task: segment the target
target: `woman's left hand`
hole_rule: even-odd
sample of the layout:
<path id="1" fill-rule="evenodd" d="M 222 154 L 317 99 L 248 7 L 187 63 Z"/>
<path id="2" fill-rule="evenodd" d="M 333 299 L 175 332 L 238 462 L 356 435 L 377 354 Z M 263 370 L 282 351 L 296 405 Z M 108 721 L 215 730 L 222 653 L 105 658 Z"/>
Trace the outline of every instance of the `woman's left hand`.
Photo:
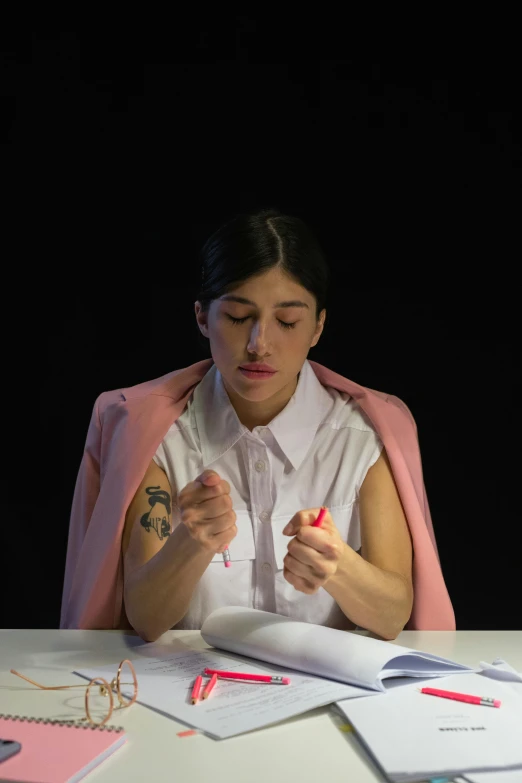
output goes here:
<path id="1" fill-rule="evenodd" d="M 282 534 L 295 536 L 288 546 L 288 553 L 284 559 L 284 577 L 296 590 L 309 594 L 315 594 L 336 572 L 346 544 L 342 539 L 328 510 L 322 521 L 321 527 L 312 527 L 313 522 L 317 519 L 320 509 L 308 509 L 297 512 L 284 529 Z"/>

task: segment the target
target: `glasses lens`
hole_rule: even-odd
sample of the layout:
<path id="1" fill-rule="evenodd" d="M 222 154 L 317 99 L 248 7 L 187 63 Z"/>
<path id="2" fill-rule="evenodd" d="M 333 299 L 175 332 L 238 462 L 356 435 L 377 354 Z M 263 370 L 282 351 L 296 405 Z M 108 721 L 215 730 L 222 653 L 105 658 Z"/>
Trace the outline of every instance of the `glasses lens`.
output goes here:
<path id="1" fill-rule="evenodd" d="M 117 691 L 121 706 L 128 706 L 136 701 L 137 693 L 137 680 L 135 670 L 129 660 L 124 660 L 121 665 L 119 676 L 117 679 Z"/>
<path id="2" fill-rule="evenodd" d="M 102 725 L 108 721 L 112 711 L 112 696 L 109 685 L 104 679 L 97 679 L 89 684 L 86 694 L 86 706 L 87 716 L 90 717 L 91 722 L 97 725 Z"/>

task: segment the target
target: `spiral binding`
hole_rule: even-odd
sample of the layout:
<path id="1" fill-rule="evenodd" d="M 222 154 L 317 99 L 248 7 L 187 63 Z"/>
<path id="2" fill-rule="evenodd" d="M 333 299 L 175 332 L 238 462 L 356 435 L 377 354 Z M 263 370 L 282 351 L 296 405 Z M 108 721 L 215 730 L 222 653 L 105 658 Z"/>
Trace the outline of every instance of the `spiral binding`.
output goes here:
<path id="1" fill-rule="evenodd" d="M 96 726 L 86 723 L 84 726 L 72 720 L 66 720 L 39 718 L 29 716 L 10 714 L 6 714 L 0 713 L 0 719 L 12 720 L 14 721 L 29 722 L 41 724 L 50 724 L 61 725 L 70 728 L 115 732 L 121 732 L 125 729 L 121 726 L 109 726 L 111 725 Z"/>

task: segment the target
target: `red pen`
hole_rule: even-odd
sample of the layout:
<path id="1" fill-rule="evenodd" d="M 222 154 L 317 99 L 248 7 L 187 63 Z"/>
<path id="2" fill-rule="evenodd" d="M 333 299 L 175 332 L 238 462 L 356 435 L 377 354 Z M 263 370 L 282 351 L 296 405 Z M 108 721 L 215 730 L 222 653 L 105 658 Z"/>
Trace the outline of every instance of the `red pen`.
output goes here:
<path id="1" fill-rule="evenodd" d="M 476 696 L 438 689 L 428 687 L 420 689 L 420 692 L 425 694 L 432 695 L 468 703 L 486 706 L 500 707 L 502 701 L 488 697 L 484 697 Z"/>
<path id="2" fill-rule="evenodd" d="M 209 696 L 215 685 L 217 681 L 217 674 L 213 674 L 203 693 L 202 698 L 206 700 Z M 207 670 L 205 670 L 205 673 L 207 673 Z"/>
<path id="3" fill-rule="evenodd" d="M 325 506 L 321 507 L 321 508 L 317 518 L 312 524 L 313 527 L 321 527 L 323 519 L 326 514 L 328 510 Z"/>
<path id="4" fill-rule="evenodd" d="M 191 696 L 192 704 L 196 704 L 199 698 L 202 681 L 202 676 L 198 675 L 195 680 Z"/>
<path id="5" fill-rule="evenodd" d="M 251 674 L 239 672 L 216 670 L 205 668 L 204 672 L 206 675 L 210 675 L 221 678 L 249 681 L 254 681 L 275 684 L 281 684 L 286 685 L 290 684 L 290 678 L 286 677 L 255 674 Z"/>

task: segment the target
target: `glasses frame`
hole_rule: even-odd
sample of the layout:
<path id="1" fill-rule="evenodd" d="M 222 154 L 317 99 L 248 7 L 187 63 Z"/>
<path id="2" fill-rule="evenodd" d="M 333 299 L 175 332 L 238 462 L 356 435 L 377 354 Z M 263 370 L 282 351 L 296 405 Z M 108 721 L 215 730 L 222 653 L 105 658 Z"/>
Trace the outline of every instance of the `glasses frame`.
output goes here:
<path id="1" fill-rule="evenodd" d="M 138 690 L 137 676 L 133 665 L 130 660 L 125 659 L 120 662 L 116 675 L 110 683 L 100 677 L 90 680 L 87 685 L 75 685 L 45 686 L 33 680 L 13 669 L 9 669 L 11 673 L 43 690 L 61 690 L 73 688 L 85 688 L 85 706 L 86 716 L 77 720 L 82 721 L 86 720 L 93 726 L 104 726 L 111 718 L 114 708 L 114 703 L 113 692 L 116 692 L 118 699 L 120 708 L 130 707 L 137 700 Z M 91 688 L 98 685 L 100 695 L 109 696 L 109 710 L 107 716 L 101 721 L 96 722 L 92 717 L 89 708 L 89 696 Z M 134 693 L 131 699 L 126 702 L 122 694 L 120 686 L 132 683 L 121 683 L 120 679 L 122 669 L 124 664 L 128 664 L 133 678 Z"/>

